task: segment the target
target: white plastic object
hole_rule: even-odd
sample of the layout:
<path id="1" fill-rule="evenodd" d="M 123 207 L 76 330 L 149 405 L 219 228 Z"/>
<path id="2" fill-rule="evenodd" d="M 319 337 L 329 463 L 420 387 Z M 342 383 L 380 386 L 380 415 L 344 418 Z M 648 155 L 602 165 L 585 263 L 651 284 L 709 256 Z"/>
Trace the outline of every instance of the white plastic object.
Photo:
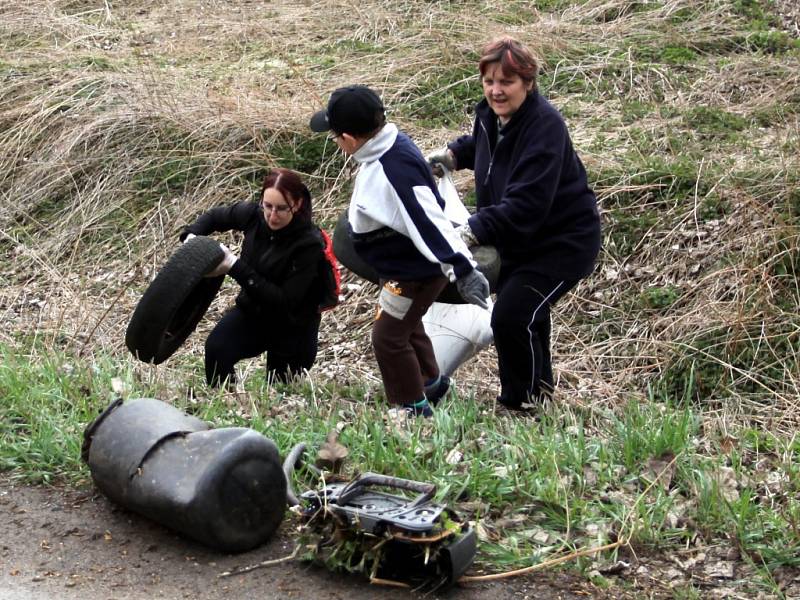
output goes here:
<path id="1" fill-rule="evenodd" d="M 492 299 L 488 298 L 489 308 L 484 309 L 472 304 L 433 303 L 422 319 L 425 330 L 433 344 L 434 352 L 441 374 L 449 377 L 461 365 L 493 342 L 491 322 Z M 439 193 L 445 201 L 445 214 L 450 221 L 456 225 L 464 224 L 470 215 L 459 196 L 449 171 L 445 169 L 443 177 L 439 178 L 438 187 Z"/>
<path id="2" fill-rule="evenodd" d="M 439 180 L 437 185 L 439 193 L 445 202 L 444 214 L 453 224 L 460 225 L 467 221 L 470 215 L 459 196 L 450 172 L 446 168 L 442 166 L 444 173 Z"/>
<path id="3" fill-rule="evenodd" d="M 494 342 L 490 321 L 492 304 L 489 298 L 489 310 L 470 304 L 457 304 L 433 303 L 422 319 L 425 330 L 432 342 L 436 360 L 442 375 L 449 376 L 461 365 Z"/>

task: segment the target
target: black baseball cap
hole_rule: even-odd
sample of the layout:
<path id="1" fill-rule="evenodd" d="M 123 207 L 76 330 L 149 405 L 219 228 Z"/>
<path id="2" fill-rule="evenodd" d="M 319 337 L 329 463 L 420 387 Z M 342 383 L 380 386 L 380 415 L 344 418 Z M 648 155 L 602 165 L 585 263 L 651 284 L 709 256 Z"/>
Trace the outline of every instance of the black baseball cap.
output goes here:
<path id="1" fill-rule="evenodd" d="M 317 133 L 332 130 L 337 133 L 347 133 L 359 135 L 369 133 L 382 126 L 385 121 L 385 109 L 379 96 L 367 86 L 354 85 L 336 89 L 330 96 L 326 109 L 315 113 L 310 120 L 310 128 Z"/>

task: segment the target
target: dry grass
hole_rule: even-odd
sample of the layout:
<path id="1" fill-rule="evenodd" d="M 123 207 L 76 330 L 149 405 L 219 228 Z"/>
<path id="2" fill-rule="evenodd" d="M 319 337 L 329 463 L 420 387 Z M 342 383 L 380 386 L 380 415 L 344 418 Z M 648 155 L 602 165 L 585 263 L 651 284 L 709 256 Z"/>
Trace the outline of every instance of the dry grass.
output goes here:
<path id="1" fill-rule="evenodd" d="M 796 52 L 765 54 L 742 50 L 743 20 L 728 2 L 667 1 L 639 11 L 634 3 L 593 0 L 547 11 L 526 2 L 232 2 L 189 0 L 170 2 L 35 1 L 7 0 L 0 9 L 0 248 L 6 261 L 0 275 L 0 342 L 27 336 L 89 352 L 111 352 L 128 362 L 122 342 L 126 322 L 144 286 L 175 247 L 178 228 L 207 207 L 246 197 L 265 167 L 286 163 L 286 155 L 324 157 L 303 170 L 314 191 L 318 219 L 330 226 L 347 200 L 352 168 L 328 148 L 305 148 L 307 118 L 333 87 L 356 81 L 381 89 L 394 119 L 428 150 L 469 129 L 467 107 L 444 97 L 468 86 L 478 100 L 473 54 L 485 39 L 507 31 L 531 45 L 543 57 L 542 84 L 551 100 L 563 109 L 604 208 L 608 235 L 598 271 L 563 302 L 555 322 L 555 353 L 561 401 L 598 412 L 640 395 L 676 366 L 697 361 L 721 381 L 703 381 L 710 418 L 749 420 L 786 432 L 796 429 L 800 388 L 800 346 L 797 195 L 800 58 Z M 346 303 L 324 317 L 319 362 L 311 374 L 321 381 L 378 383 L 368 339 L 374 292 L 366 285 L 348 292 Z M 490 400 L 497 390 L 494 356 L 491 349 L 458 371 L 460 390 Z M 696 49 L 696 59 L 680 66 L 639 57 L 644 47 L 657 54 L 665 44 Z M 699 106 L 743 119 L 740 130 L 706 132 Z M 674 300 L 655 308 L 644 301 L 654 288 L 673 290 Z M 438 101 L 451 116 L 452 125 L 422 119 Z M 641 218 L 627 248 L 619 246 L 621 225 Z M 212 317 L 229 303 L 235 290 L 228 286 L 212 308 Z M 207 322 L 186 349 L 198 357 Z M 653 158 L 661 159 L 667 174 L 654 177 Z M 695 186 L 680 187 L 689 164 Z M 470 177 L 460 174 L 459 185 L 466 191 Z M 727 208 L 710 216 L 716 203 Z M 675 18 L 688 9 L 693 18 Z"/>

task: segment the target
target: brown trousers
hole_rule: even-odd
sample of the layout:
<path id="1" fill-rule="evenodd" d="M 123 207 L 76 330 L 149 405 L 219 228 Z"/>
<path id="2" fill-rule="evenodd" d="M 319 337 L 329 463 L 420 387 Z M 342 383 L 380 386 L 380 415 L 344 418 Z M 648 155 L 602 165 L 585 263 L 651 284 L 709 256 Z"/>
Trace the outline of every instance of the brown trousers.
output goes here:
<path id="1" fill-rule="evenodd" d="M 387 399 L 392 404 L 414 403 L 424 398 L 424 382 L 438 377 L 439 371 L 431 341 L 424 329 L 422 318 L 447 283 L 447 279 L 443 276 L 420 281 L 382 281 L 383 285 L 379 299 L 379 307 L 372 331 L 372 344 L 382 378 Z"/>

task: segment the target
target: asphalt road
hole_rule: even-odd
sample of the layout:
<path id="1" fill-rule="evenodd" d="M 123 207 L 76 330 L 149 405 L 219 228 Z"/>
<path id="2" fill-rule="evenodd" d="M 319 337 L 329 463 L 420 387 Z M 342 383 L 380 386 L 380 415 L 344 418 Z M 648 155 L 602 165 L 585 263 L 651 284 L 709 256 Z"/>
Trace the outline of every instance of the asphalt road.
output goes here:
<path id="1" fill-rule="evenodd" d="M 285 520 L 278 534 L 269 542 L 253 551 L 236 555 L 219 554 L 115 505 L 93 490 L 80 491 L 15 485 L 0 476 L 0 600 L 119 600 L 182 599 L 225 600 L 256 597 L 260 600 L 311 599 L 351 600 L 433 598 L 468 600 L 534 599 L 538 600 L 603 597 L 584 580 L 564 572 L 549 573 L 454 588 L 446 593 L 423 596 L 408 590 L 372 585 L 357 574 L 335 574 L 296 560 L 229 577 L 220 577 L 221 573 L 290 555 L 294 546 L 292 523 Z"/>

